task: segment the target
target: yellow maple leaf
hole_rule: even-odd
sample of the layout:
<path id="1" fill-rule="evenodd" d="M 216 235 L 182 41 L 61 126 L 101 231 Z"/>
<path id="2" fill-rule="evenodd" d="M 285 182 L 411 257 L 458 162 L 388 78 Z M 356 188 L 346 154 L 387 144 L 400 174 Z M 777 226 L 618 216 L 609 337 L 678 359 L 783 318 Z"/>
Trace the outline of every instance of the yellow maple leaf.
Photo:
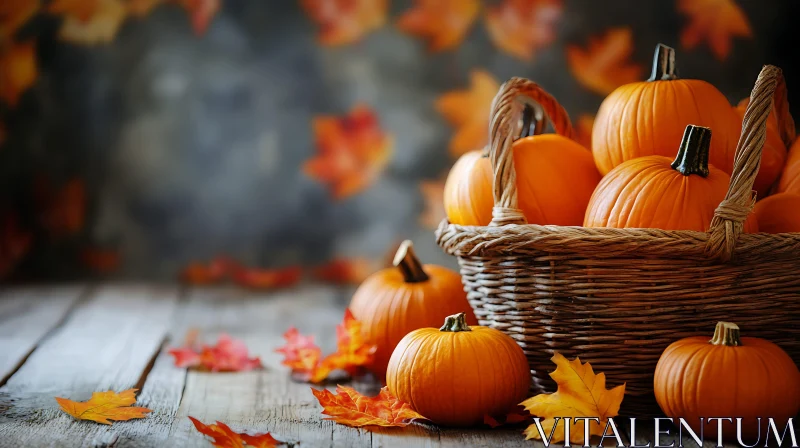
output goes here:
<path id="1" fill-rule="evenodd" d="M 121 0 L 98 0 L 97 8 L 87 21 L 71 15 L 66 15 L 59 31 L 59 38 L 65 41 L 83 45 L 91 45 L 112 42 L 124 20 L 127 16 L 128 10 Z"/>
<path id="2" fill-rule="evenodd" d="M 462 42 L 467 32 L 475 20 L 480 10 L 480 2 L 476 0 L 415 0 L 415 7 L 405 12 L 397 21 L 397 26 L 406 33 L 419 36 L 427 39 L 429 44 L 429 51 L 435 52 L 453 48 Z"/>
<path id="3" fill-rule="evenodd" d="M 736 36 L 746 38 L 752 37 L 752 31 L 747 17 L 738 5 L 732 0 L 679 0 L 677 5 L 678 11 L 688 16 L 689 22 L 683 29 L 680 37 L 682 46 L 691 50 L 702 42 L 706 42 L 714 55 L 718 60 L 723 61 L 729 56 L 732 45 L 732 39 Z"/>
<path id="4" fill-rule="evenodd" d="M 436 101 L 435 107 L 439 112 L 456 130 L 449 144 L 450 153 L 457 157 L 469 151 L 481 148 L 488 142 L 488 132 L 490 109 L 492 101 L 499 90 L 500 85 L 491 74 L 483 70 L 473 70 L 470 74 L 470 85 L 468 89 L 448 92 L 440 96 Z"/>
<path id="5" fill-rule="evenodd" d="M 152 412 L 151 410 L 143 407 L 131 407 L 130 405 L 136 402 L 135 393 L 137 389 L 129 389 L 120 393 L 116 393 L 112 391 L 100 392 L 94 392 L 90 400 L 83 402 L 76 402 L 65 398 L 55 397 L 63 411 L 77 419 L 82 420 L 89 420 L 104 424 L 110 425 L 112 420 L 117 421 L 128 420 L 138 418 L 144 418 L 146 413 Z"/>
<path id="6" fill-rule="evenodd" d="M 634 51 L 633 33 L 629 27 L 610 29 L 601 37 L 590 38 L 587 50 L 574 45 L 567 46 L 566 55 L 570 70 L 580 84 L 594 92 L 605 96 L 621 85 L 638 81 L 642 78 L 643 66 L 629 61 Z"/>
<path id="7" fill-rule="evenodd" d="M 40 7 L 40 0 L 3 0 L 0 4 L 0 42 L 10 39 L 16 32 L 23 25 L 32 17 L 36 14 Z"/>
<path id="8" fill-rule="evenodd" d="M 17 104 L 22 93 L 35 83 L 37 75 L 37 69 L 35 49 L 35 42 L 31 41 L 30 42 L 16 43 L 0 47 L 0 99 L 5 101 L 9 106 L 13 107 Z"/>
<path id="9" fill-rule="evenodd" d="M 544 435 L 540 434 L 536 424 L 530 425 L 525 432 L 527 439 L 540 439 L 552 436 L 550 443 L 564 442 L 564 418 L 586 417 L 599 419 L 599 423 L 591 421 L 589 435 L 602 435 L 609 417 L 617 416 L 625 391 L 625 384 L 607 391 L 605 384 L 605 377 L 603 373 L 595 374 L 589 362 L 582 364 L 579 358 L 571 361 L 556 352 L 551 359 L 558 367 L 550 375 L 558 386 L 557 392 L 550 394 L 542 394 L 529 398 L 520 404 L 533 415 L 542 418 L 541 425 Z M 576 422 L 571 419 L 570 441 L 574 443 L 583 443 L 585 439 L 585 424 L 583 420 Z"/>

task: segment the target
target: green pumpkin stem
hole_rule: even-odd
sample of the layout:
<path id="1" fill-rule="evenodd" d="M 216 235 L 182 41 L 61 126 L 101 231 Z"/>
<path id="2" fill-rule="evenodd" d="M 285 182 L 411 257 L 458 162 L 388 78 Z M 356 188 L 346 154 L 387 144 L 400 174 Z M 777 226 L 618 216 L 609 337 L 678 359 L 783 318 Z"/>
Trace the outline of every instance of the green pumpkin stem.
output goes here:
<path id="1" fill-rule="evenodd" d="M 462 312 L 457 314 L 446 317 L 444 324 L 440 329 L 440 331 L 445 332 L 456 332 L 471 331 L 471 329 L 466 322 L 465 313 Z"/>
<path id="2" fill-rule="evenodd" d="M 406 283 L 417 283 L 429 280 L 428 276 L 425 272 L 421 263 L 415 254 L 413 247 L 413 243 L 409 240 L 405 240 L 401 244 L 396 253 L 392 264 L 400 270 Z"/>
<path id="3" fill-rule="evenodd" d="M 714 345 L 733 346 L 741 346 L 742 344 L 740 336 L 740 330 L 737 324 L 727 322 L 718 322 L 715 329 L 715 332 L 712 338 L 709 342 Z"/>
<path id="4" fill-rule="evenodd" d="M 675 50 L 672 48 L 663 44 L 659 43 L 656 48 L 654 56 L 652 71 L 651 76 L 647 81 L 673 80 L 678 78 L 675 73 Z"/>
<path id="5" fill-rule="evenodd" d="M 706 177 L 709 175 L 709 155 L 711 136 L 711 129 L 699 126 L 692 125 L 688 125 L 685 130 L 677 156 L 671 165 L 673 169 L 686 176 L 694 174 Z"/>

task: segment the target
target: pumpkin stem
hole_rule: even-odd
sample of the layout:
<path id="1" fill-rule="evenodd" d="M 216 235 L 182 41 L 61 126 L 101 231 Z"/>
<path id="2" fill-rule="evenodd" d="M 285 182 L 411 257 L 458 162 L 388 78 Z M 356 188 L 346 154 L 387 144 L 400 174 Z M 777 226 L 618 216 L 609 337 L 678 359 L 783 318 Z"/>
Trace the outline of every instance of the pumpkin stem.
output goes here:
<path id="1" fill-rule="evenodd" d="M 546 116 L 542 108 L 538 103 L 526 102 L 524 106 L 521 119 L 522 123 L 520 134 L 518 138 L 522 138 L 542 134 L 547 124 Z"/>
<path id="2" fill-rule="evenodd" d="M 423 266 L 415 254 L 412 241 L 406 240 L 401 243 L 396 253 L 392 264 L 402 272 L 405 283 L 413 283 L 424 282 L 429 279 L 428 275 L 424 272 Z"/>
<path id="3" fill-rule="evenodd" d="M 685 130 L 679 150 L 676 158 L 670 166 L 685 176 L 696 174 L 706 178 L 709 174 L 708 164 L 711 135 L 711 129 L 704 127 L 692 125 L 688 125 Z"/>
<path id="4" fill-rule="evenodd" d="M 714 345 L 733 346 L 741 346 L 742 344 L 740 336 L 740 330 L 737 324 L 727 322 L 718 322 L 715 329 L 715 332 L 712 338 L 709 342 Z"/>
<path id="5" fill-rule="evenodd" d="M 465 315 L 464 312 L 456 314 L 446 317 L 444 324 L 440 329 L 440 331 L 445 332 L 456 332 L 471 331 L 471 329 L 466 322 Z"/>
<path id="6" fill-rule="evenodd" d="M 647 81 L 672 80 L 677 79 L 675 72 L 675 50 L 671 47 L 658 43 L 654 56 L 651 76 Z"/>

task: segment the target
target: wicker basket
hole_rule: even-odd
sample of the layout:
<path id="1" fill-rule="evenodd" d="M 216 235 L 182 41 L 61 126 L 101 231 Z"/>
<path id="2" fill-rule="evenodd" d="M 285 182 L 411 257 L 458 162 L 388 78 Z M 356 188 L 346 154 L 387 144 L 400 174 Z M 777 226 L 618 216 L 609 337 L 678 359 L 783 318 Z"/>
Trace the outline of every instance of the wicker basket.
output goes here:
<path id="1" fill-rule="evenodd" d="M 718 320 L 737 322 L 745 335 L 774 340 L 800 365 L 800 234 L 741 234 L 742 223 L 754 204 L 752 188 L 766 135 L 766 122 L 774 101 L 777 114 L 786 119 L 781 131 L 785 142 L 794 138 L 794 126 L 789 115 L 782 72 L 775 67 L 765 66 L 758 78 L 745 114 L 728 193 L 717 209 L 709 232 L 545 226 L 527 224 L 517 205 L 515 171 L 510 147 L 519 131 L 522 102 L 533 100 L 546 110 L 559 134 L 571 136 L 571 127 L 554 100 L 531 81 L 515 77 L 502 86 L 492 105 L 489 152 L 494 172 L 494 219 L 488 227 L 460 226 L 443 221 L 436 233 L 437 242 L 447 253 L 457 256 L 468 297 L 481 324 L 503 330 L 520 344 L 529 360 L 535 393 L 555 391 L 548 373 L 554 369 L 550 359 L 554 352 L 591 362 L 596 372 L 605 372 L 609 386 L 627 383 L 621 414 L 645 417 L 660 414 L 653 392 L 653 374 L 660 355 L 671 342 L 688 336 L 711 335 Z"/>

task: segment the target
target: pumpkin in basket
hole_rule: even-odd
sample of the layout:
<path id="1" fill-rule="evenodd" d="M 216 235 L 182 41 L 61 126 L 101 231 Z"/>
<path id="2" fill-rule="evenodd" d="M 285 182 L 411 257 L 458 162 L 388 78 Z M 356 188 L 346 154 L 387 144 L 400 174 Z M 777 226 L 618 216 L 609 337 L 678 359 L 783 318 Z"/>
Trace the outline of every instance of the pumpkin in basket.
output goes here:
<path id="1" fill-rule="evenodd" d="M 513 144 L 513 150 L 519 206 L 529 223 L 546 225 L 581 226 L 586 205 L 601 177 L 594 164 L 590 151 L 574 140 L 575 134 L 565 110 L 546 92 L 536 85 L 530 93 L 535 101 L 539 101 L 543 112 L 553 123 L 557 134 L 536 134 L 542 132 L 543 120 L 532 134 L 516 140 Z M 462 156 L 452 168 L 445 183 L 443 202 L 448 219 L 452 224 L 487 226 L 492 220 L 492 212 L 494 204 L 493 187 L 494 176 L 490 158 L 485 152 L 473 151 Z"/>
<path id="2" fill-rule="evenodd" d="M 796 139 L 791 147 L 779 182 L 777 192 L 787 192 L 800 194 L 800 139 Z"/>
<path id="3" fill-rule="evenodd" d="M 788 193 L 777 193 L 777 194 L 767 197 L 757 203 L 754 209 L 754 213 L 758 222 L 759 231 L 767 233 L 777 233 L 800 232 L 800 194 Z"/>
<path id="4" fill-rule="evenodd" d="M 477 320 L 473 313 L 467 300 L 460 277 L 456 272 L 438 265 L 422 265 L 414 253 L 411 241 L 407 240 L 400 245 L 393 262 L 395 267 L 384 269 L 373 274 L 360 285 L 353 297 L 349 307 L 355 318 L 362 322 L 364 331 L 372 342 L 378 345 L 370 368 L 375 374 L 382 378 L 385 374 L 389 359 L 396 345 L 409 332 L 416 329 L 440 324 L 445 317 L 462 310 L 467 310 L 466 319 L 471 324 L 477 324 Z"/>
<path id="5" fill-rule="evenodd" d="M 487 415 L 504 415 L 526 398 L 531 382 L 531 376 L 527 360 L 521 348 L 512 338 L 498 330 L 488 327 L 467 325 L 464 313 L 447 317 L 442 328 L 422 328 L 409 333 L 397 346 L 391 358 L 387 373 L 387 386 L 399 399 L 408 403 L 418 412 L 435 423 L 448 426 L 469 426 L 482 423 Z"/>
<path id="6" fill-rule="evenodd" d="M 664 351 L 659 360 L 654 374 L 654 389 L 657 402 L 666 415 L 673 418 L 683 417 L 699 435 L 701 417 L 742 417 L 742 438 L 746 443 L 759 437 L 757 418 L 761 418 L 762 425 L 761 438 L 766 434 L 767 418 L 774 418 L 777 428 L 784 428 L 788 419 L 797 415 L 800 410 L 800 371 L 786 352 L 772 342 L 760 338 L 740 337 L 739 327 L 733 323 L 719 322 L 711 341 L 706 337 L 690 337 L 673 343 Z M 723 428 L 723 437 L 729 440 L 736 440 L 736 425 L 728 422 Z M 707 438 L 717 438 L 717 421 L 706 424 L 703 429 Z"/>
<path id="7" fill-rule="evenodd" d="M 675 73 L 675 50 L 660 43 L 656 49 L 652 74 L 649 80 L 623 85 L 615 90 L 602 102 L 595 119 L 592 134 L 592 150 L 598 169 L 604 175 L 623 162 L 644 156 L 657 155 L 672 157 L 685 128 L 689 123 L 714 129 L 715 138 L 711 145 L 711 163 L 730 174 L 733 160 L 726 158 L 735 151 L 741 125 L 726 97 L 712 85 L 702 80 L 678 79 Z"/>
<path id="8" fill-rule="evenodd" d="M 584 223 L 585 227 L 656 228 L 666 230 L 687 230 L 708 231 L 716 208 L 725 197 L 730 180 L 728 175 L 708 163 L 711 135 L 711 130 L 700 126 L 688 125 L 675 160 L 663 156 L 655 155 L 630 160 L 618 166 L 606 175 L 596 189 L 587 208 Z M 745 232 L 753 232 L 757 229 L 755 220 L 751 217 L 744 222 Z"/>
<path id="9" fill-rule="evenodd" d="M 766 197 L 771 187 L 778 178 L 784 166 L 787 155 L 787 149 L 781 137 L 778 120 L 774 108 L 768 117 L 766 133 L 766 140 L 763 147 L 761 161 L 759 170 L 753 185 L 753 189 L 758 193 L 758 197 Z M 734 110 L 737 125 L 741 127 L 743 116 L 750 98 L 744 98 Z M 729 173 L 732 171 L 734 151 L 729 151 L 727 157 L 729 163 L 718 167 Z"/>

